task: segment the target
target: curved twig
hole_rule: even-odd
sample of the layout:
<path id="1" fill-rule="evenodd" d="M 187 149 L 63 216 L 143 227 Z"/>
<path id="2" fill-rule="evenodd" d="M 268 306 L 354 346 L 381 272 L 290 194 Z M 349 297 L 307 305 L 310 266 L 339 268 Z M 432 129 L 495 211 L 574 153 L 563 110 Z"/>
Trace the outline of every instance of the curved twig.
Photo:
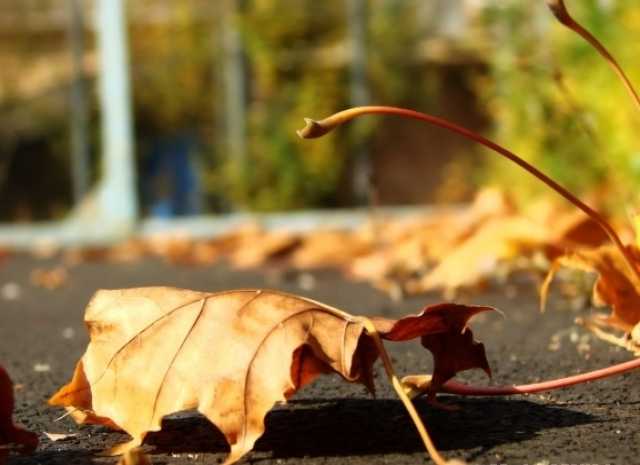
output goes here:
<path id="1" fill-rule="evenodd" d="M 610 66 L 622 82 L 633 101 L 637 109 L 640 110 L 640 97 L 627 75 L 614 57 L 598 39 L 572 17 L 569 13 L 563 0 L 547 0 L 547 5 L 559 22 L 576 33 L 592 46 Z"/>
<path id="2" fill-rule="evenodd" d="M 640 271 L 635 265 L 632 257 L 623 244 L 617 233 L 601 214 L 587 205 L 561 185 L 514 153 L 500 145 L 470 130 L 442 118 L 408 109 L 388 106 L 362 106 L 348 109 L 334 114 L 324 119 L 318 121 L 305 117 L 306 126 L 297 132 L 301 138 L 317 138 L 322 136 L 337 127 L 348 122 L 357 117 L 371 114 L 392 115 L 420 121 L 449 130 L 486 147 L 506 158 L 528 172 L 582 211 L 597 224 L 607 235 L 615 245 L 623 256 L 632 273 L 640 284 Z"/>
<path id="3" fill-rule="evenodd" d="M 523 395 L 554 390 L 594 381 L 625 373 L 640 368 L 640 357 L 632 360 L 601 369 L 566 377 L 529 384 L 505 386 L 478 386 L 457 382 L 452 380 L 448 381 L 440 388 L 438 392 L 467 396 L 496 396 Z M 430 375 L 424 375 L 417 378 L 425 377 L 419 386 L 414 383 L 409 384 L 405 383 L 409 396 L 413 398 L 429 392 Z M 416 379 L 413 375 L 411 378 Z"/>

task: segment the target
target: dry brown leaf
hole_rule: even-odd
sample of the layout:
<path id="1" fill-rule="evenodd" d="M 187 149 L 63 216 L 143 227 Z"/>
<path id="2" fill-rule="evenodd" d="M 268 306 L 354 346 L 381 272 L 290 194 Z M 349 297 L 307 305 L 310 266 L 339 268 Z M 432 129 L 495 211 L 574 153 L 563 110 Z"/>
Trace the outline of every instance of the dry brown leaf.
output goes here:
<path id="1" fill-rule="evenodd" d="M 190 260 L 192 254 L 195 241 L 187 231 L 168 234 L 160 234 L 151 236 L 140 240 L 144 251 L 149 254 L 165 260 L 170 263 L 181 263 Z"/>
<path id="2" fill-rule="evenodd" d="M 585 271 L 598 273 L 598 277 L 594 285 L 593 294 L 593 302 L 599 306 L 609 305 L 612 311 L 610 315 L 592 318 L 585 324 L 600 336 L 608 337 L 598 332 L 598 327 L 610 327 L 622 331 L 631 338 L 632 350 L 636 351 L 640 346 L 640 283 L 621 253 L 614 245 L 605 245 L 593 250 L 578 250 L 557 258 L 552 265 L 548 274 L 541 287 L 541 305 L 544 309 L 550 284 L 559 268 L 567 267 Z M 640 252 L 634 245 L 628 245 L 627 249 L 634 261 L 634 265 L 640 268 Z"/>
<path id="3" fill-rule="evenodd" d="M 440 387 L 459 372 L 475 368 L 483 369 L 487 375 L 491 377 L 491 371 L 485 353 L 484 344 L 474 341 L 472 332 L 467 326 L 468 320 L 474 315 L 492 309 L 488 307 L 444 303 L 428 306 L 418 315 L 410 315 L 399 320 L 389 320 L 375 317 L 373 321 L 383 338 L 392 341 L 405 341 L 420 337 L 422 345 L 434 355 L 434 370 L 431 381 L 430 390 L 431 397 L 435 396 Z"/>
<path id="4" fill-rule="evenodd" d="M 12 381 L 4 368 L 0 365 L 0 446 L 13 444 L 18 446 L 24 451 L 31 451 L 37 447 L 38 443 L 38 439 L 36 434 L 25 430 L 13 424 L 14 396 Z"/>
<path id="5" fill-rule="evenodd" d="M 98 292 L 87 307 L 85 319 L 92 340 L 77 367 L 72 380 L 50 399 L 50 404 L 68 407 L 78 423 L 96 423 L 121 428 L 134 438 L 114 452 L 122 452 L 139 446 L 148 432 L 160 430 L 163 415 L 195 407 L 222 431 L 232 449 L 226 463 L 232 463 L 247 453 L 264 431 L 264 417 L 276 402 L 284 402 L 299 389 L 324 373 L 337 373 L 348 381 L 361 383 L 373 390 L 372 366 L 378 355 L 372 335 L 365 330 L 365 320 L 311 300 L 273 291 L 251 290 L 230 291 L 212 294 L 178 289 L 157 287 Z M 422 337 L 424 345 L 434 352 L 436 371 L 433 377 L 443 382 L 458 371 L 475 367 L 488 369 L 482 346 L 474 343 L 466 326 L 470 316 L 490 308 L 444 304 L 425 308 L 421 314 L 396 321 L 377 319 L 374 323 L 381 336 L 394 341 Z"/>

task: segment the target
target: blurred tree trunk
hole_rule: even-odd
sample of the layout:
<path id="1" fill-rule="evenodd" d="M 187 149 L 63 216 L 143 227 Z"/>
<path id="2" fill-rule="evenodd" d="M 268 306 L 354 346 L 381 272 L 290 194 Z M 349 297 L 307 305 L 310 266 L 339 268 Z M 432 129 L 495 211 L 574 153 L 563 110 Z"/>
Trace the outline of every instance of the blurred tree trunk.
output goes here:
<path id="1" fill-rule="evenodd" d="M 223 54 L 222 61 L 222 69 L 224 92 L 224 114 L 226 138 L 227 156 L 232 157 L 243 176 L 247 167 L 246 152 L 246 114 L 245 75 L 244 56 L 241 38 L 238 28 L 239 0 L 220 0 L 220 25 Z"/>
<path id="2" fill-rule="evenodd" d="M 347 0 L 348 37 L 351 50 L 351 57 L 349 67 L 350 80 L 349 91 L 350 106 L 362 106 L 370 103 L 367 67 L 367 41 L 368 37 L 367 28 L 367 0 Z M 372 202 L 374 193 L 372 189 L 372 166 L 366 145 L 358 137 L 360 132 L 357 126 L 354 131 L 355 135 L 355 157 L 353 163 L 352 189 L 356 201 L 361 204 Z M 358 120 L 353 124 L 359 124 Z"/>
<path id="3" fill-rule="evenodd" d="M 86 86 L 84 70 L 84 52 L 85 48 L 84 37 L 84 21 L 81 0 L 68 0 L 69 19 L 67 36 L 72 58 L 72 77 L 70 97 L 71 152 L 73 192 L 73 199 L 75 204 L 79 203 L 88 191 L 89 185 L 89 157 L 88 126 Z"/>

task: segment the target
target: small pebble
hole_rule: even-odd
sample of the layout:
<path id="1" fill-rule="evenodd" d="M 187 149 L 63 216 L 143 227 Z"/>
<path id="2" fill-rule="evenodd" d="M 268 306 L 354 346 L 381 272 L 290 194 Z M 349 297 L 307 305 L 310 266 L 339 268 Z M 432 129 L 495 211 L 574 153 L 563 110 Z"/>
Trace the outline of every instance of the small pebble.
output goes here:
<path id="1" fill-rule="evenodd" d="M 41 373 L 45 372 L 49 372 L 51 369 L 50 365 L 45 363 L 36 363 L 35 365 L 34 363 L 33 370 L 36 372 Z"/>
<path id="2" fill-rule="evenodd" d="M 316 278 L 312 274 L 308 273 L 302 273 L 298 276 L 297 283 L 299 288 L 306 291 L 312 291 L 316 286 Z"/>
<path id="3" fill-rule="evenodd" d="M 579 333 L 578 335 L 577 331 L 572 331 L 570 334 L 569 338 L 571 342 L 575 344 L 576 343 L 579 341 Z"/>
<path id="4" fill-rule="evenodd" d="M 21 297 L 22 291 L 21 286 L 17 283 L 13 282 L 9 282 L 5 284 L 0 288 L 0 294 L 4 300 L 13 301 L 17 300 Z"/>
<path id="5" fill-rule="evenodd" d="M 63 329 L 62 333 L 62 337 L 65 339 L 72 339 L 75 335 L 75 331 L 74 329 L 70 327 L 67 327 Z"/>

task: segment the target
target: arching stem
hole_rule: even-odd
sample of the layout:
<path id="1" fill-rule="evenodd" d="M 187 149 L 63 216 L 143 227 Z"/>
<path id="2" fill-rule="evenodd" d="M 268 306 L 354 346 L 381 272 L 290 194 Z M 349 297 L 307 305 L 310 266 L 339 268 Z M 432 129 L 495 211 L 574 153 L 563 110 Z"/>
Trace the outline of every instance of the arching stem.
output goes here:
<path id="1" fill-rule="evenodd" d="M 547 5 L 559 22 L 579 35 L 595 49 L 611 67 L 622 82 L 630 95 L 636 107 L 640 110 L 640 97 L 624 71 L 617 61 L 609 52 L 599 40 L 573 18 L 569 13 L 565 5 L 563 0 L 547 0 Z"/>
<path id="2" fill-rule="evenodd" d="M 605 219 L 602 215 L 584 203 L 565 188 L 511 151 L 492 141 L 470 130 L 442 118 L 408 109 L 388 106 L 363 106 L 352 108 L 339 112 L 319 121 L 305 118 L 306 126 L 297 132 L 301 138 L 316 138 L 328 133 L 335 128 L 360 116 L 375 114 L 384 115 L 392 115 L 420 121 L 449 130 L 484 146 L 501 155 L 519 166 L 538 179 L 582 211 L 597 224 L 608 236 L 624 257 L 631 272 L 640 284 L 640 270 L 635 266 L 632 258 L 614 229 Z"/>
<path id="3" fill-rule="evenodd" d="M 640 357 L 635 359 L 608 367 L 581 374 L 531 384 L 507 386 L 475 386 L 453 381 L 446 382 L 441 388 L 439 392 L 468 396 L 497 396 L 530 394 L 564 388 L 578 384 L 589 382 L 621 374 L 640 368 Z M 402 380 L 404 385 L 408 388 L 410 398 L 428 392 L 429 382 L 429 376 L 410 376 Z"/>

